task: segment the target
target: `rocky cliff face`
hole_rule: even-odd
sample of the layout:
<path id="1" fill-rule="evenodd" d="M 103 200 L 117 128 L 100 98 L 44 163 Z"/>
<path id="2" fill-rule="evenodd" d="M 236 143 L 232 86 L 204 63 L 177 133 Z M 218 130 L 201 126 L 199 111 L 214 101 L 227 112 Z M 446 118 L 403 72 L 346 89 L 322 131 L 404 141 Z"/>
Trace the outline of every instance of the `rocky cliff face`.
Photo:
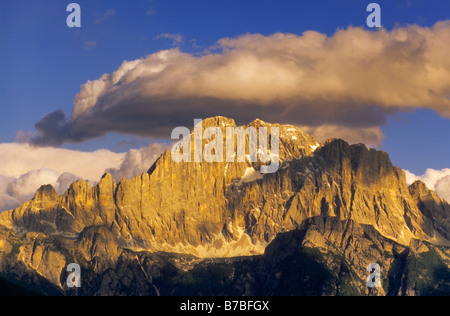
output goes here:
<path id="1" fill-rule="evenodd" d="M 261 162 L 252 162 L 247 158 L 245 162 L 174 162 L 169 151 L 163 154 L 147 172 L 131 180 L 124 179 L 118 184 L 107 173 L 94 188 L 82 180 L 73 183 L 65 194 L 58 196 L 51 186 L 42 186 L 32 200 L 14 210 L 0 214 L 0 274 L 19 281 L 50 288 L 57 293 L 113 295 L 118 294 L 173 294 L 176 288 L 182 288 L 187 292 L 202 286 L 200 276 L 194 275 L 202 267 L 220 267 L 217 277 L 226 279 L 233 270 L 233 279 L 227 289 L 209 289 L 210 293 L 259 294 L 257 284 L 264 275 L 270 275 L 262 287 L 266 295 L 275 294 L 284 288 L 306 294 L 363 294 L 367 292 L 364 280 L 368 263 L 379 262 L 388 281 L 376 294 L 421 294 L 401 281 L 410 274 L 404 273 L 408 258 L 419 257 L 430 252 L 446 277 L 450 259 L 448 248 L 450 233 L 450 206 L 419 181 L 408 187 L 402 170 L 392 165 L 386 153 L 366 148 L 363 144 L 351 145 L 341 140 L 330 140 L 321 144 L 294 126 L 273 124 L 256 120 L 243 128 L 279 127 L 279 169 L 276 173 L 260 174 Z M 320 284 L 303 284 L 316 270 L 300 270 L 297 281 L 306 287 L 281 285 L 290 280 L 282 277 L 286 260 L 311 264 L 324 272 Z M 83 266 L 83 288 L 77 290 L 67 289 L 65 267 L 73 261 Z M 227 127 L 237 127 L 232 119 L 217 117 L 202 121 L 202 128 L 219 127 L 225 136 Z M 193 278 L 193 284 L 182 286 L 184 278 Z M 230 259 L 234 257 L 251 255 L 256 259 Z M 252 276 L 253 281 L 244 279 L 247 274 Z M 450 281 L 444 278 L 444 288 Z M 209 143 L 204 139 L 202 149 Z"/>

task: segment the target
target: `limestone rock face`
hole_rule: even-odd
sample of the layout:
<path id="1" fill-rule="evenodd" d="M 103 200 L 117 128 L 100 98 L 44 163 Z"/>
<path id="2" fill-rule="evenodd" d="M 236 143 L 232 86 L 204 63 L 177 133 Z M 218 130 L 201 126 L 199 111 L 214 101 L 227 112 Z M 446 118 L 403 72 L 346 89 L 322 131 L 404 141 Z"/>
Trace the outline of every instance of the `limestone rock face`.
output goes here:
<path id="1" fill-rule="evenodd" d="M 52 249 L 41 235 L 34 233 L 27 233 L 24 237 L 24 242 L 20 249 L 17 259 L 28 267 L 47 279 L 55 285 L 61 286 L 60 276 L 63 270 L 66 266 L 66 261 L 64 256 L 59 251 Z"/>
<path id="2" fill-rule="evenodd" d="M 441 200 L 438 195 L 434 192 L 428 189 L 425 184 L 421 181 L 417 181 L 410 185 L 409 189 L 414 202 L 418 207 L 422 214 L 428 218 L 432 221 L 437 232 L 450 241 L 450 206 L 445 200 Z"/>
<path id="3" fill-rule="evenodd" d="M 382 234 L 400 243 L 408 245 L 411 238 L 434 240 L 435 226 L 425 214 L 420 211 L 411 196 L 405 181 L 405 176 L 402 170 L 392 165 L 386 153 L 367 148 L 363 145 L 351 145 L 341 140 L 330 140 L 315 151 L 313 155 L 284 163 L 278 173 L 265 176 L 263 180 L 249 184 L 241 188 L 233 195 L 231 204 L 235 214 L 240 214 L 241 221 L 246 223 L 246 228 L 253 238 L 269 240 L 281 231 L 295 229 L 307 218 L 317 216 L 329 216 L 341 219 L 352 219 L 359 223 L 372 225 Z"/>
<path id="4" fill-rule="evenodd" d="M 117 291 L 118 287 L 132 291 L 134 281 L 144 293 L 157 295 L 163 290 L 157 280 L 164 273 L 158 270 L 163 263 L 182 271 L 202 258 L 223 258 L 267 254 L 264 266 L 278 266 L 287 256 L 278 247 L 288 247 L 288 253 L 312 261 L 308 248 L 324 253 L 331 252 L 344 256 L 346 264 L 353 265 L 351 282 L 364 277 L 367 264 L 380 261 L 384 270 L 393 269 L 412 253 L 418 256 L 435 251 L 446 263 L 450 255 L 444 246 L 450 243 L 450 206 L 419 181 L 408 187 L 402 170 L 392 165 L 387 153 L 368 148 L 361 144 L 351 145 L 342 140 L 333 139 L 321 144 L 295 126 L 274 124 L 256 120 L 242 127 L 242 131 L 255 130 L 259 138 L 262 129 L 279 131 L 279 152 L 272 148 L 271 138 L 267 138 L 267 154 L 278 157 L 279 167 L 275 173 L 260 173 L 265 162 L 251 160 L 248 142 L 244 159 L 238 162 L 237 135 L 232 135 L 232 146 L 226 130 L 237 127 L 233 119 L 217 117 L 202 121 L 201 132 L 215 127 L 216 135 L 201 140 L 199 152 L 214 155 L 223 152 L 222 162 L 195 161 L 196 129 L 187 137 L 191 140 L 187 155 L 191 161 L 175 162 L 170 151 L 160 156 L 147 173 L 116 183 L 109 173 L 94 187 L 84 180 L 75 181 L 66 192 L 59 197 L 51 186 L 41 186 L 33 199 L 14 210 L 0 214 L 0 271 L 13 270 L 20 279 L 26 274 L 35 279 L 41 275 L 60 291 L 73 294 L 85 293 L 103 295 L 128 293 Z M 72 262 L 78 262 L 89 272 L 84 281 L 88 285 L 83 292 L 71 292 L 63 282 L 67 274 L 63 267 Z M 391 274 L 395 287 L 379 290 L 378 294 L 399 293 L 398 278 Z M 162 253 L 178 253 L 176 261 L 155 254 Z M 274 275 L 267 289 L 274 289 L 281 280 Z M 227 147 L 234 150 L 233 162 L 226 159 Z M 333 269 L 333 262 L 323 262 L 325 269 Z M 104 279 L 100 287 L 93 286 L 100 277 Z M 359 293 L 365 292 L 364 285 L 357 285 Z M 291 243 L 282 236 L 295 237 Z M 295 253 L 299 248 L 308 253 Z M 430 245 L 439 245 L 445 248 L 434 248 Z M 148 260 L 155 263 L 152 269 Z"/>

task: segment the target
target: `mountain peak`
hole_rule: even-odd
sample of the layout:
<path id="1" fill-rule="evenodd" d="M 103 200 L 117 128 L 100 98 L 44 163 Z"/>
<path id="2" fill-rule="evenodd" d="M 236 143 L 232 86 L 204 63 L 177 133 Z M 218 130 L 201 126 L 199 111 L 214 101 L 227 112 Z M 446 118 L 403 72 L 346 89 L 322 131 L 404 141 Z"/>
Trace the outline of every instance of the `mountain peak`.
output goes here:
<path id="1" fill-rule="evenodd" d="M 33 199 L 33 201 L 52 201 L 57 200 L 58 196 L 58 195 L 56 191 L 52 185 L 48 184 L 47 185 L 43 185 L 37 190 L 35 195 Z"/>
<path id="2" fill-rule="evenodd" d="M 412 198 L 418 207 L 418 208 L 423 215 L 432 220 L 438 234 L 444 237 L 445 239 L 450 240 L 450 206 L 445 200 L 441 200 L 437 194 L 433 191 L 428 188 L 424 182 L 417 180 L 409 186 L 409 191 Z M 439 238 L 440 236 L 436 237 Z"/>
<path id="3" fill-rule="evenodd" d="M 202 120 L 202 124 L 203 128 L 214 127 L 236 127 L 236 123 L 235 123 L 234 119 L 225 117 L 223 116 L 217 116 L 208 118 Z"/>
<path id="4" fill-rule="evenodd" d="M 39 270 L 48 280 L 59 280 L 61 258 L 82 256 L 94 271 L 99 272 L 125 262 L 135 254 L 176 253 L 180 256 L 208 258 L 261 255 L 269 244 L 284 232 L 297 232 L 299 246 L 312 245 L 324 252 L 331 243 L 347 246 L 339 251 L 349 259 L 367 263 L 349 235 L 356 236 L 366 249 L 374 248 L 389 252 L 394 244 L 405 250 L 411 242 L 432 244 L 447 244 L 450 239 L 450 206 L 419 181 L 408 187 L 403 172 L 392 164 L 387 153 L 368 148 L 363 144 L 352 145 L 336 138 L 319 145 L 316 139 L 295 126 L 267 123 L 260 120 L 255 120 L 242 128 L 275 127 L 279 129 L 279 168 L 275 173 L 263 174 L 257 171 L 260 164 L 246 160 L 241 162 L 174 162 L 169 150 L 157 160 L 147 173 L 116 183 L 108 172 L 95 187 L 86 181 L 78 179 L 60 198 L 52 186 L 41 186 L 33 200 L 12 211 L 0 214 L 0 247 L 3 237 L 20 232 L 14 240 L 23 245 L 16 259 L 31 269 L 39 264 L 32 254 L 37 244 L 56 243 L 62 247 L 61 253 L 50 255 L 59 260 L 54 269 Z M 235 127 L 235 120 L 220 116 L 202 120 L 203 127 Z M 373 239 L 386 244 L 368 245 Z M 41 262 L 39 266 L 52 266 L 52 262 Z M 366 265 L 357 273 L 366 274 Z M 8 233 L 2 233 L 3 226 L 9 229 Z"/>
<path id="5" fill-rule="evenodd" d="M 416 180 L 409 186 L 411 191 L 417 194 L 424 193 L 429 193 L 430 190 L 423 181 L 419 180 Z"/>

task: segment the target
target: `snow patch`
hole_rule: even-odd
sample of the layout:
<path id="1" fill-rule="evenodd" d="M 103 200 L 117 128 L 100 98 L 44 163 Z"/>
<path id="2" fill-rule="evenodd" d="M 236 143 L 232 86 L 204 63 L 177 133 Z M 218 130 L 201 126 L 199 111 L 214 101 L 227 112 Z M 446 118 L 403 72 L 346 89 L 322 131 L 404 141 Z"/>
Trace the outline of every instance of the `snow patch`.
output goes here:
<path id="1" fill-rule="evenodd" d="M 243 183 L 247 183 L 262 179 L 263 179 L 263 174 L 262 174 L 258 171 L 257 171 L 252 167 L 248 167 L 245 172 L 243 176 L 241 178 L 238 183 L 238 185 L 242 185 Z"/>
<path id="2" fill-rule="evenodd" d="M 319 145 L 321 144 L 317 143 L 314 145 L 310 145 L 310 147 L 313 152 L 319 147 L 321 146 Z"/>

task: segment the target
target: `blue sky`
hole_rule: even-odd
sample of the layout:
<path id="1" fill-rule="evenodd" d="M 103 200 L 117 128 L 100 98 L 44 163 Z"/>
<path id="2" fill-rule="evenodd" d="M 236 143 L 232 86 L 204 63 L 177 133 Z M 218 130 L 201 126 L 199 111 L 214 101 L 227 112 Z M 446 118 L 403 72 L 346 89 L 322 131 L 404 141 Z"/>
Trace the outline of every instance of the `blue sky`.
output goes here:
<path id="1" fill-rule="evenodd" d="M 365 10 L 370 1 L 350 0 L 286 1 L 253 0 L 203 1 L 144 0 L 76 1 L 81 7 L 82 28 L 67 28 L 66 23 L 66 7 L 71 1 L 51 0 L 36 1 L 14 0 L 0 0 L 0 143 L 14 142 L 18 131 L 29 132 L 34 130 L 34 124 L 47 114 L 61 108 L 70 117 L 75 96 L 86 81 L 99 79 L 104 73 L 112 73 L 126 60 L 134 60 L 176 46 L 182 51 L 194 55 L 203 52 L 222 38 L 236 38 L 246 33 L 269 35 L 277 32 L 301 35 L 306 31 L 312 30 L 331 36 L 339 29 L 345 29 L 349 26 L 368 28 L 365 23 L 368 14 Z M 401 112 L 389 117 L 381 127 L 385 137 L 381 148 L 389 153 L 394 164 L 417 174 L 423 174 L 427 168 L 441 169 L 450 167 L 450 120 L 429 109 L 419 109 L 410 113 Z M 382 25 L 388 30 L 411 24 L 427 27 L 450 18 L 450 2 L 446 0 L 377 1 L 382 9 Z M 77 150 L 90 151 L 104 147 L 117 152 L 148 145 L 156 139 L 110 132 L 106 136 L 95 138 L 79 143 L 63 143 L 62 147 Z M 174 34 L 181 36 L 177 42 Z M 170 38 L 161 34 L 172 34 Z"/>

